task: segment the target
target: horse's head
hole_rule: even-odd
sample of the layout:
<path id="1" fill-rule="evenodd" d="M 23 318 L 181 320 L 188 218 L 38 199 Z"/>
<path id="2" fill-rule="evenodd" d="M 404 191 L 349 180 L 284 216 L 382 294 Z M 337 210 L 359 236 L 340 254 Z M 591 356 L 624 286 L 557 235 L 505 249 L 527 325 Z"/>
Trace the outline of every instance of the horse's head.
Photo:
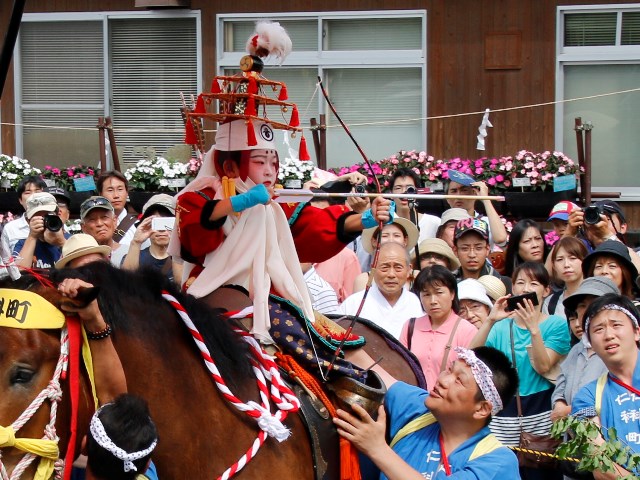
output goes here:
<path id="1" fill-rule="evenodd" d="M 12 303 L 11 294 L 0 294 L 0 361 L 0 426 L 16 431 L 15 438 L 42 439 L 51 422 L 66 426 L 57 429 L 61 439 L 59 446 L 64 452 L 68 436 L 69 404 L 68 382 L 63 381 L 67 375 L 61 372 L 61 324 L 65 322 L 63 315 L 49 304 L 58 307 L 68 300 L 62 297 L 55 288 L 45 287 L 39 284 L 20 281 L 1 286 L 15 290 L 30 290 L 29 295 L 35 292 L 46 299 L 49 303 L 38 304 L 28 299 Z M 0 445 L 6 445 L 2 450 L 2 461 L 9 474 L 26 453 L 21 449 L 8 447 L 5 437 L 12 434 L 0 429 Z M 22 478 L 32 477 L 39 460 L 35 459 Z M 52 422 L 52 398 L 62 396 L 62 402 L 58 408 L 53 408 L 55 416 Z M 28 325 L 31 318 L 43 323 L 36 328 L 22 328 Z M 50 326 L 58 328 L 47 328 L 47 318 L 57 318 Z M 82 422 L 86 421 L 87 414 L 83 414 Z M 91 296 L 96 292 L 88 292 Z M 81 387 L 81 392 L 87 390 Z"/>

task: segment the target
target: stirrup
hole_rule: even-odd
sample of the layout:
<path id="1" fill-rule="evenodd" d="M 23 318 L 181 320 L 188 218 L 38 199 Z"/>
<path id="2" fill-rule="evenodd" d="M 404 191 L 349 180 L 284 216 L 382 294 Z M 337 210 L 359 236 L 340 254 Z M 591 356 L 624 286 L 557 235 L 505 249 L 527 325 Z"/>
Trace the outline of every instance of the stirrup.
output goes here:
<path id="1" fill-rule="evenodd" d="M 343 376 L 327 384 L 327 388 L 334 393 L 338 407 L 347 411 L 352 411 L 352 405 L 357 404 L 364 408 L 372 418 L 376 419 L 379 406 L 382 405 L 387 390 L 385 385 L 381 378 L 375 371 L 369 370 L 367 373 L 367 377 L 364 383 L 351 377 Z"/>

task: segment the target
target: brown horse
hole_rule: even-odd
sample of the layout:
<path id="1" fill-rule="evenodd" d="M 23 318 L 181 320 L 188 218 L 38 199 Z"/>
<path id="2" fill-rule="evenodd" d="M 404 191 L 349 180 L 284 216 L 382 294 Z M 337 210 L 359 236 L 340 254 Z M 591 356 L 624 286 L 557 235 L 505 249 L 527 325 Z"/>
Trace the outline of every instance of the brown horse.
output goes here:
<path id="1" fill-rule="evenodd" d="M 159 432 L 160 441 L 153 457 L 161 479 L 199 478 L 219 476 L 242 456 L 255 439 L 259 430 L 255 422 L 229 405 L 215 387 L 191 336 L 170 304 L 160 298 L 161 291 L 167 290 L 180 301 L 203 336 L 222 374 L 234 394 L 244 401 L 258 400 L 256 384 L 246 357 L 246 346 L 232 330 L 230 323 L 203 302 L 182 294 L 156 274 L 149 272 L 125 272 L 102 263 L 94 263 L 77 270 L 54 271 L 50 273 L 54 283 L 69 277 L 82 278 L 100 287 L 98 301 L 103 315 L 114 331 L 112 338 L 124 367 L 129 391 L 146 399 Z M 0 328 L 0 425 L 9 426 L 50 380 L 60 349 L 59 331 L 24 330 Z M 289 415 L 284 423 L 292 430 L 292 438 L 281 443 L 269 438 L 253 460 L 238 474 L 238 478 L 258 478 L 267 474 L 276 478 L 314 479 L 314 471 L 308 435 L 299 415 Z M 55 289 L 44 287 L 31 276 L 25 276 L 16 282 L 4 283 L 3 288 L 32 289 L 58 307 L 62 299 Z M 48 406 L 43 405 L 33 418 L 18 433 L 19 437 L 40 438 L 48 417 Z M 86 379 L 83 375 L 78 432 L 87 432 L 92 407 Z M 68 391 L 64 392 L 57 424 L 63 454 L 69 427 Z M 394 355 L 390 353 L 384 365 L 393 373 L 415 385 L 416 380 L 400 356 L 398 366 L 388 362 Z M 10 473 L 20 455 L 15 449 L 3 449 L 2 460 Z"/>

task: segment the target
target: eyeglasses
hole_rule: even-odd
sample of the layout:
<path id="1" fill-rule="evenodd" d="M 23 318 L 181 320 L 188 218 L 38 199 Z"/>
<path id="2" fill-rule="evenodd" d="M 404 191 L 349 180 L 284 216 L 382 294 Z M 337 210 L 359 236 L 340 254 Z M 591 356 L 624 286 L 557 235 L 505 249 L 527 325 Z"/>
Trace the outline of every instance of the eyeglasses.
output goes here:
<path id="1" fill-rule="evenodd" d="M 484 304 L 480 303 L 472 303 L 462 306 L 462 304 L 459 308 L 459 314 L 477 313 L 477 312 L 481 311 L 483 307 L 487 307 Z"/>

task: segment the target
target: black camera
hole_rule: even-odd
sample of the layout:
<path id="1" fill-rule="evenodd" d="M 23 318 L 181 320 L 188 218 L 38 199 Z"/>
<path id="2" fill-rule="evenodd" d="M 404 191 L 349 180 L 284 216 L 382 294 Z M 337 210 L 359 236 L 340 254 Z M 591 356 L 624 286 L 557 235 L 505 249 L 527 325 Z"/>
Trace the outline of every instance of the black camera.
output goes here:
<path id="1" fill-rule="evenodd" d="M 595 225 L 601 221 L 600 215 L 604 214 L 604 210 L 599 206 L 594 204 L 589 206 L 584 209 L 584 223 L 588 225 Z"/>
<path id="2" fill-rule="evenodd" d="M 416 187 L 412 186 L 407 186 L 404 193 L 407 194 L 416 194 L 417 192 L 417 191 Z"/>
<path id="3" fill-rule="evenodd" d="M 366 188 L 364 184 L 356 184 L 354 188 L 356 193 L 362 193 L 360 194 L 366 193 Z"/>
<path id="4" fill-rule="evenodd" d="M 48 213 L 43 217 L 44 227 L 48 230 L 52 232 L 57 232 L 63 227 L 63 223 L 60 217 L 55 213 Z"/>

